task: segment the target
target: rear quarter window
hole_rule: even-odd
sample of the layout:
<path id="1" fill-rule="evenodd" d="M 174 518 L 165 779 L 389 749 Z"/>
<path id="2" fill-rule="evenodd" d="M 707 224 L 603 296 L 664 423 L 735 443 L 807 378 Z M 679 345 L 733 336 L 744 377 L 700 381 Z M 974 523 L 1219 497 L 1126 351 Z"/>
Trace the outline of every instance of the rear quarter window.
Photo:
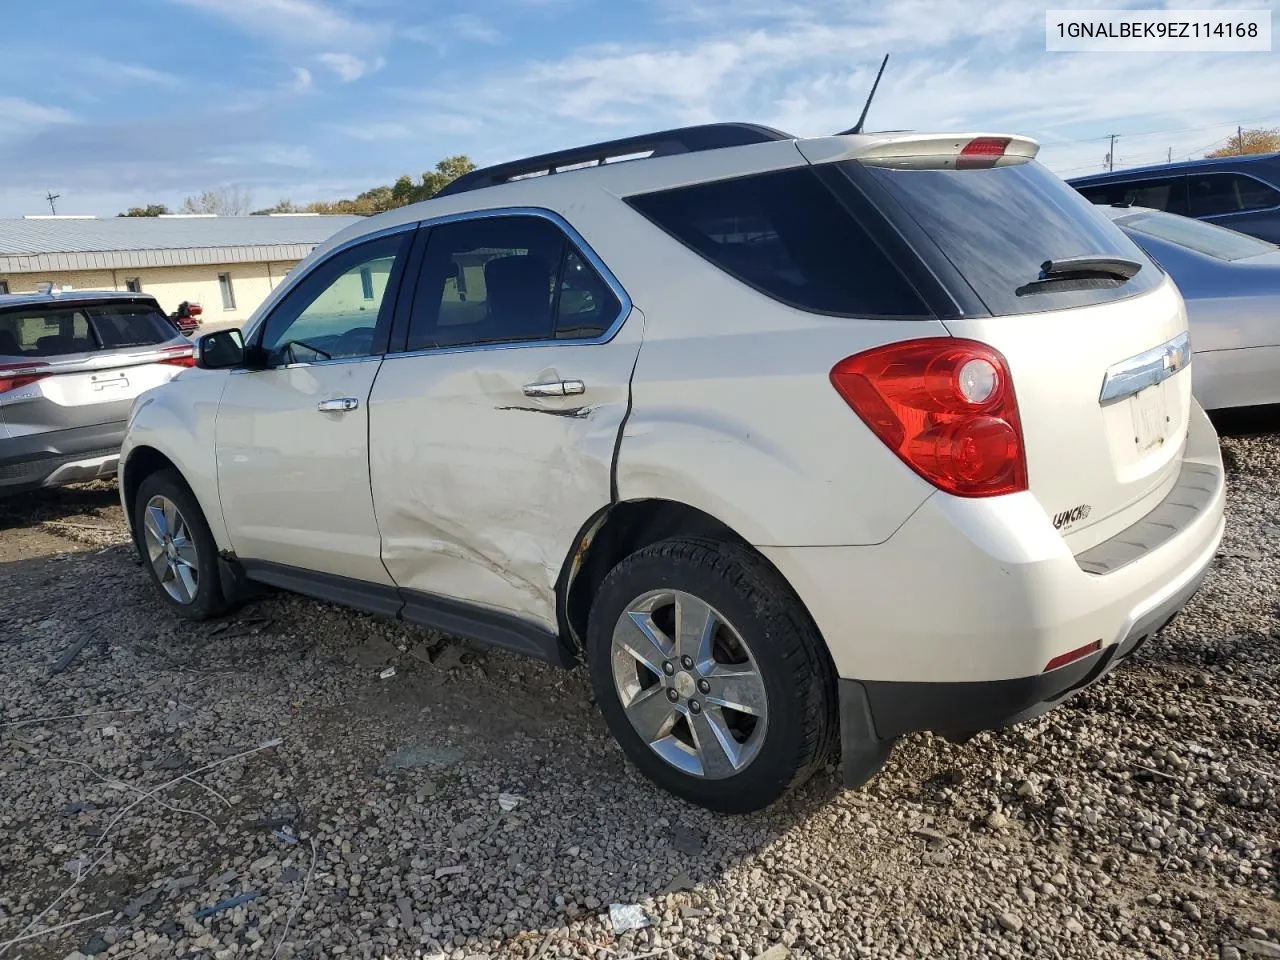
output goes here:
<path id="1" fill-rule="evenodd" d="M 808 167 L 705 183 L 627 198 L 627 203 L 662 229 L 721 270 L 774 299 L 805 311 L 831 315 L 871 318 L 915 318 L 932 316 L 924 301 L 868 233 Z"/>
<path id="2" fill-rule="evenodd" d="M 1152 290 L 1163 276 L 1143 251 L 1086 198 L 1035 161 L 1012 162 L 988 168 L 958 170 L 953 168 L 921 169 L 850 161 L 842 165 L 860 183 L 868 178 L 886 194 L 879 198 L 891 220 L 904 215 L 915 221 L 994 315 L 1029 314 L 1125 299 Z M 1036 285 L 1044 261 L 1091 255 L 1120 257 L 1140 263 L 1139 273 L 1125 281 L 1106 279 Z"/>

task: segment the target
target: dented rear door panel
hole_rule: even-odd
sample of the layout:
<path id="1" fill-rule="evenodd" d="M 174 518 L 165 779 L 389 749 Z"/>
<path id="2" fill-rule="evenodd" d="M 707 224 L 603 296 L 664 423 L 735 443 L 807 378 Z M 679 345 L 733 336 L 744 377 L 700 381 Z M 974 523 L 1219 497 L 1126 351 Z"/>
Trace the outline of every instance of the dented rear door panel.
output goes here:
<path id="1" fill-rule="evenodd" d="M 628 410 L 631 376 L 642 339 L 643 316 L 635 309 L 610 342 L 487 347 L 386 357 L 375 383 L 370 401 L 370 464 L 374 506 L 382 541 L 382 561 L 399 588 L 458 600 L 515 615 L 556 630 L 555 582 L 574 541 L 588 519 L 611 502 L 614 450 Z M 583 381 L 581 395 L 530 397 L 524 386 L 566 380 Z"/>

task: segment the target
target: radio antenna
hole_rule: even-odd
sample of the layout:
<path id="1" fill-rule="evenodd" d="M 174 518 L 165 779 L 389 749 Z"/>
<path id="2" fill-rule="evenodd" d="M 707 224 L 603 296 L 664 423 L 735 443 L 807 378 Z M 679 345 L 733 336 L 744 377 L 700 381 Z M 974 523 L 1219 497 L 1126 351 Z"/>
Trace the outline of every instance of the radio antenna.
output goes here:
<path id="1" fill-rule="evenodd" d="M 860 116 L 857 122 L 852 128 L 842 131 L 838 135 L 848 135 L 861 133 L 871 104 L 888 61 L 890 55 L 886 54 L 883 59 Z"/>

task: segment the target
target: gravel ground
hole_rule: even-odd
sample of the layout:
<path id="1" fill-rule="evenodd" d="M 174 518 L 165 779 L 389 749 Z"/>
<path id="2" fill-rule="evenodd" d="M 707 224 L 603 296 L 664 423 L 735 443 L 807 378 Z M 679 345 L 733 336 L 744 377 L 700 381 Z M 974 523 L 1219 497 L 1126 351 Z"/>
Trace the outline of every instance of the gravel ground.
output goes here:
<path id="1" fill-rule="evenodd" d="M 0 502 L 0 957 L 132 957 L 589 958 L 687 957 L 1280 957 L 1280 710 L 1280 432 L 1224 439 L 1230 477 L 1227 536 L 1207 584 L 1178 621 L 1112 677 L 1041 720 L 957 746 L 927 735 L 904 740 L 881 776 L 861 792 L 841 792 L 830 769 L 768 812 L 734 819 L 691 808 L 652 787 L 622 760 L 593 706 L 583 677 L 299 597 L 270 594 L 220 622 L 189 626 L 163 611 L 133 560 L 110 483 Z M 615 934 L 609 904 L 636 904 L 650 927 Z M 63 673 L 50 666 L 79 639 L 88 644 Z"/>

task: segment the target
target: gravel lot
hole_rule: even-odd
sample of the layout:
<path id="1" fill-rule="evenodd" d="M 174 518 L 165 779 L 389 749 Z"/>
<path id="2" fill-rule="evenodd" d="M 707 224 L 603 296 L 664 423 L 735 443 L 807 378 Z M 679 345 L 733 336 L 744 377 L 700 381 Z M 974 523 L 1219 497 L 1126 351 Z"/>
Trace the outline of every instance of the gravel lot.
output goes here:
<path id="1" fill-rule="evenodd" d="M 831 771 L 766 813 L 733 819 L 691 808 L 651 787 L 623 761 L 592 704 L 583 677 L 284 593 L 262 597 L 223 622 L 189 626 L 162 610 L 130 553 L 113 484 L 100 484 L 0 502 L 0 956 L 9 957 L 527 957 L 953 957 L 1280 957 L 1280 710 L 1280 433 L 1252 432 L 1224 440 L 1230 474 L 1228 532 L 1210 579 L 1184 615 L 1119 673 L 1043 719 L 958 746 L 924 735 L 903 742 L 883 774 L 862 792 L 841 792 Z M 615 934 L 609 904 L 638 904 L 651 927 Z M 89 643 L 63 673 L 50 672 L 60 655 L 79 638 Z"/>

